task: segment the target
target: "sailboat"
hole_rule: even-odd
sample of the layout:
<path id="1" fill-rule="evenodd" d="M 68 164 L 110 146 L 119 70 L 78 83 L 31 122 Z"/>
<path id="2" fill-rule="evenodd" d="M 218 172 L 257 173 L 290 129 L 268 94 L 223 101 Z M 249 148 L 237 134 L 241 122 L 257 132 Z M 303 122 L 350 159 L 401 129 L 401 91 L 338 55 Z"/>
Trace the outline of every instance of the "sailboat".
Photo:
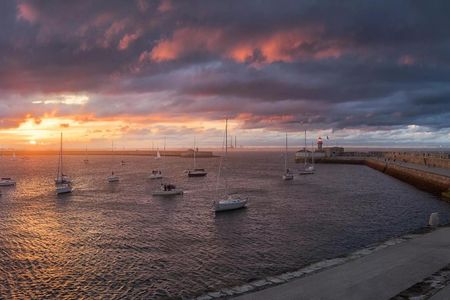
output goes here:
<path id="1" fill-rule="evenodd" d="M 117 174 L 116 176 L 113 170 L 111 173 L 112 174 L 107 177 L 107 181 L 110 183 L 117 182 L 119 181 L 119 177 Z M 112 141 L 111 155 L 113 156 L 114 154 L 113 155 L 114 149 L 114 144 Z M 112 157 L 113 162 L 114 161 L 114 157 Z"/>
<path id="2" fill-rule="evenodd" d="M 228 194 L 226 190 L 227 198 L 218 201 L 214 201 L 214 209 L 216 213 L 221 212 L 229 211 L 238 209 L 245 208 L 249 198 L 242 195 L 236 194 Z M 228 123 L 228 119 L 226 119 L 225 124 L 225 155 L 224 160 L 227 154 L 228 148 L 228 140 L 227 142 L 228 136 L 228 129 L 227 125 Z M 217 183 L 217 189 L 218 191 L 218 186 L 222 164 L 220 164 L 219 169 Z"/>
<path id="3" fill-rule="evenodd" d="M 161 157 L 159 149 L 157 149 L 157 151 L 156 155 L 154 159 L 157 160 L 161 159 Z"/>
<path id="4" fill-rule="evenodd" d="M 10 178 L 12 177 L 3 177 L 1 178 L 0 179 L 0 186 L 11 186 L 16 185 L 16 181 L 12 179 Z M 1 154 L 0 158 L 4 159 L 3 158 L 3 147 L 1 150 Z M 14 151 L 14 156 L 12 157 L 15 157 L 15 153 Z"/>
<path id="5" fill-rule="evenodd" d="M 88 155 L 87 146 L 86 144 L 85 152 L 85 156 L 84 163 L 87 164 L 89 163 Z"/>
<path id="6" fill-rule="evenodd" d="M 74 190 L 73 189 L 71 185 L 71 181 L 68 176 L 66 176 L 63 172 L 63 149 L 62 147 L 63 135 L 61 131 L 60 139 L 60 143 L 59 160 L 58 165 L 57 178 L 55 179 L 56 191 L 57 194 L 70 193 Z"/>
<path id="7" fill-rule="evenodd" d="M 14 181 L 12 178 L 8 177 L 3 177 L 1 178 L 0 179 L 0 186 L 12 186 L 16 185 L 15 179 Z"/>
<path id="8" fill-rule="evenodd" d="M 161 179 L 163 178 L 162 171 L 159 169 L 154 169 L 148 177 L 150 179 Z M 159 154 L 160 159 L 161 157 L 158 149 L 157 156 L 156 155 L 155 160 Z"/>
<path id="9" fill-rule="evenodd" d="M 207 175 L 207 173 L 205 169 L 196 167 L 196 153 L 197 151 L 195 137 L 194 138 L 194 142 L 193 155 L 194 167 L 192 170 L 188 170 L 187 175 L 188 173 L 188 177 L 203 177 Z"/>
<path id="10" fill-rule="evenodd" d="M 285 180 L 292 180 L 294 179 L 294 175 L 290 170 L 288 167 L 287 163 L 288 153 L 288 146 L 287 131 L 286 133 L 285 146 L 284 163 L 284 174 L 282 175 L 282 179 Z"/>
<path id="11" fill-rule="evenodd" d="M 315 169 L 313 164 L 308 164 L 307 161 L 308 154 L 306 140 L 306 129 L 304 132 L 304 163 L 303 170 L 302 168 L 299 172 L 300 175 L 309 175 L 314 174 Z M 313 154 L 311 151 L 311 155 L 313 161 Z"/>
<path id="12" fill-rule="evenodd" d="M 0 186 L 12 186 L 16 185 L 15 179 L 14 181 L 12 178 L 8 177 L 3 177 L 1 178 L 0 179 Z M 1 195 L 1 190 L 0 193 Z"/>

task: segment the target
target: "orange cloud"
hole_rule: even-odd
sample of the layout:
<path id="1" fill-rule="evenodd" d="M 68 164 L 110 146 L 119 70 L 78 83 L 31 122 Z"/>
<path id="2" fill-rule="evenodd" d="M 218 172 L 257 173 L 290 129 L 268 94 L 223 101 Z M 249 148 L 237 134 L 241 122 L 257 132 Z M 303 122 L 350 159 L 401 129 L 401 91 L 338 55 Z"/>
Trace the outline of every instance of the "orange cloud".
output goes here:
<path id="1" fill-rule="evenodd" d="M 37 21 L 39 15 L 37 11 L 34 7 L 29 4 L 23 3 L 19 4 L 18 4 L 17 8 L 18 12 L 17 17 L 18 19 L 22 19 L 30 23 L 33 23 Z"/>
<path id="2" fill-rule="evenodd" d="M 118 35 L 122 33 L 125 29 L 127 25 L 128 21 L 127 19 L 123 19 L 118 21 L 114 21 L 108 28 L 103 36 L 102 36 L 97 40 L 97 44 L 104 48 L 108 48 L 113 41 L 115 41 Z"/>
<path id="3" fill-rule="evenodd" d="M 130 34 L 125 34 L 127 35 L 123 36 L 119 43 L 118 48 L 120 50 L 126 50 L 129 46 L 132 43 L 136 40 L 141 36 L 141 32 L 138 31 L 138 32 Z"/>
<path id="4" fill-rule="evenodd" d="M 175 59 L 183 55 L 195 52 L 202 49 L 213 52 L 217 50 L 223 37 L 223 31 L 219 29 L 197 28 L 184 28 L 175 31 L 171 39 L 162 39 L 151 51 L 148 56 L 151 60 L 159 62 L 171 60 Z"/>
<path id="5" fill-rule="evenodd" d="M 150 51 L 143 52 L 140 57 L 140 61 L 149 60 L 160 62 L 173 60 L 180 57 L 198 52 L 208 52 L 218 54 L 223 57 L 230 58 L 241 63 L 255 60 L 265 63 L 271 63 L 279 61 L 290 62 L 301 58 L 322 59 L 331 57 L 335 58 L 342 55 L 342 50 L 338 47 L 336 42 L 320 40 L 321 28 L 298 28 L 275 32 L 261 36 L 257 36 L 246 40 L 233 42 L 228 33 L 222 29 L 214 28 L 183 28 L 175 31 L 172 37 L 159 41 L 155 47 Z"/>

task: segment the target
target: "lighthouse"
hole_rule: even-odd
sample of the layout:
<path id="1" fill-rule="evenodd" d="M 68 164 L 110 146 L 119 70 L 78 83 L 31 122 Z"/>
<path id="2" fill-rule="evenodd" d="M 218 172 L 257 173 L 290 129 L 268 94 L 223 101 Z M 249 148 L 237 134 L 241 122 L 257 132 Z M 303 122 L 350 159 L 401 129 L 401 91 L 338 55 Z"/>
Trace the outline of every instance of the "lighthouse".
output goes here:
<path id="1" fill-rule="evenodd" d="M 317 140 L 317 143 L 318 151 L 321 152 L 323 151 L 323 142 L 321 137 L 320 136 Z"/>

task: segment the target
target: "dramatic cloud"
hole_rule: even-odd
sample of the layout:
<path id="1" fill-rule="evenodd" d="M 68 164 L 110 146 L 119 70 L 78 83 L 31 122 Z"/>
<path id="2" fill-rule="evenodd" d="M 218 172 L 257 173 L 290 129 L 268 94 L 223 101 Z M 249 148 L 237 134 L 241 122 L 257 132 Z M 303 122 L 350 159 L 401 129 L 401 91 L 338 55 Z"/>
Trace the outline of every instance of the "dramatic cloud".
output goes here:
<path id="1" fill-rule="evenodd" d="M 147 0 L 125 1 L 60 1 L 4 0 L 0 5 L 0 129 L 29 128 L 43 126 L 85 131 L 81 135 L 101 140 L 108 126 L 123 139 L 157 134 L 154 128 L 163 128 L 159 132 L 194 134 L 204 121 L 209 134 L 218 134 L 211 126 L 218 126 L 225 115 L 236 120 L 234 127 L 248 144 L 278 143 L 279 131 L 299 132 L 306 126 L 314 135 L 333 134 L 347 144 L 373 144 L 401 142 L 406 145 L 449 145 L 450 122 L 450 19 L 447 15 L 450 5 L 449 1 L 313 1 L 309 0 L 251 1 L 153 1 Z M 55 120 L 37 124 L 32 120 Z M 89 131 L 84 125 L 88 124 L 95 129 Z"/>

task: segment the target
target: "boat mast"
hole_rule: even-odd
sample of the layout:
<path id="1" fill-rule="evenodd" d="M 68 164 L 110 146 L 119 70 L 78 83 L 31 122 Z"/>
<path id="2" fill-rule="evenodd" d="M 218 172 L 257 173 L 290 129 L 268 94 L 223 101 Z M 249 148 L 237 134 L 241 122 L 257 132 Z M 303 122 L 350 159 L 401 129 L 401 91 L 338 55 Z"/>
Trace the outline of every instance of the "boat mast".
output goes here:
<path id="1" fill-rule="evenodd" d="M 225 154 L 227 154 L 227 146 L 228 142 L 227 135 L 227 126 L 228 118 L 226 118 L 225 131 Z"/>
<path id="2" fill-rule="evenodd" d="M 114 158 L 114 153 L 113 155 L 114 147 L 114 142 L 112 139 L 111 148 L 111 157 L 112 155 L 111 159 L 112 163 L 111 166 L 112 166 L 111 170 L 113 173 Z"/>
<path id="3" fill-rule="evenodd" d="M 61 131 L 60 136 L 60 150 L 59 155 L 58 172 L 57 178 L 59 181 L 62 177 L 63 172 L 63 168 L 62 151 L 63 153 L 62 143 L 63 135 Z"/>
<path id="4" fill-rule="evenodd" d="M 307 152 L 306 145 L 307 147 L 306 142 L 306 128 L 304 131 L 304 164 L 306 167 L 307 163 Z"/>
<path id="5" fill-rule="evenodd" d="M 193 152 L 194 150 L 193 154 L 194 166 L 194 171 L 196 167 L 196 138 L 194 135 L 194 147 Z"/>
<path id="6" fill-rule="evenodd" d="M 226 117 L 225 122 L 225 153 L 221 158 L 219 164 L 219 168 L 217 176 L 216 187 L 216 198 L 218 198 L 219 185 L 220 179 L 222 175 L 222 167 L 224 163 L 224 159 L 226 158 L 227 150 L 227 123 L 228 119 Z M 227 183 L 225 179 L 225 193 L 227 190 Z M 214 203 L 216 202 L 214 199 Z M 223 148 L 223 143 L 222 146 Z"/>
<path id="7" fill-rule="evenodd" d="M 287 158 L 288 146 L 287 135 L 287 131 L 286 133 L 285 148 L 285 171 L 287 171 Z"/>

